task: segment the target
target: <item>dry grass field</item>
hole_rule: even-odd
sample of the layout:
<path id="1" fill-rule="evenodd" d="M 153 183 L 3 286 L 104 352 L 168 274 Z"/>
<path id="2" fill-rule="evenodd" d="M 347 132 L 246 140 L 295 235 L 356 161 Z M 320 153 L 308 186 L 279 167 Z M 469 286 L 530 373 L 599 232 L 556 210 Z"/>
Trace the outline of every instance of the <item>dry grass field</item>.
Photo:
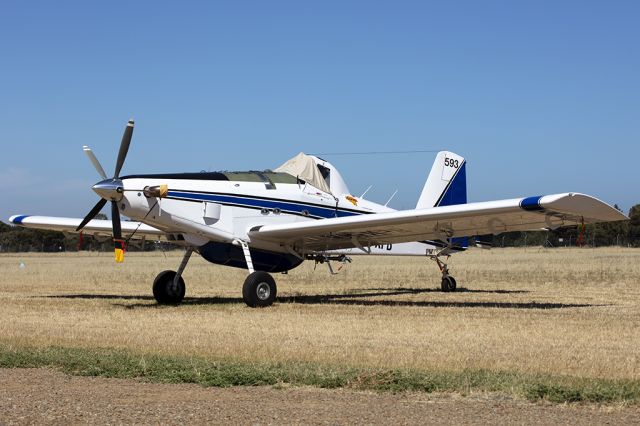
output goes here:
<path id="1" fill-rule="evenodd" d="M 193 356 L 209 360 L 257 363 L 307 362 L 312 364 L 391 369 L 398 368 L 438 371 L 458 371 L 473 369 L 611 379 L 640 380 L 640 250 L 626 249 L 525 249 L 474 250 L 451 257 L 450 267 L 462 291 L 454 293 L 439 292 L 439 275 L 434 262 L 417 258 L 358 257 L 335 276 L 329 276 L 326 266 L 307 263 L 285 275 L 276 275 L 280 301 L 268 309 L 250 309 L 240 300 L 245 271 L 211 265 L 195 255 L 184 274 L 188 293 L 183 305 L 175 307 L 158 307 L 150 294 L 151 281 L 160 270 L 176 268 L 182 253 L 129 253 L 125 264 L 114 264 L 111 254 L 88 253 L 3 255 L 0 259 L 0 344 L 7 347 L 121 348 L 140 354 Z"/>

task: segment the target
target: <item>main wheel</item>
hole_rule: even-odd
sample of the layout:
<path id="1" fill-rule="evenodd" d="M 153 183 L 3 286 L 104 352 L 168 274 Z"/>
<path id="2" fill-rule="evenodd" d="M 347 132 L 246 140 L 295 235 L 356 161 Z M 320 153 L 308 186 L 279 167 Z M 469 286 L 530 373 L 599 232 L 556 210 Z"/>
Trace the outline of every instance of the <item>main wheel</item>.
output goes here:
<path id="1" fill-rule="evenodd" d="M 441 288 L 443 292 L 454 292 L 456 289 L 457 284 L 455 279 L 452 276 L 448 275 L 444 275 L 442 279 L 441 284 Z"/>
<path id="2" fill-rule="evenodd" d="M 157 275 L 153 284 L 153 293 L 156 300 L 159 304 L 168 305 L 176 305 L 181 303 L 184 297 L 186 289 L 185 282 L 181 276 L 177 282 L 177 286 L 174 286 L 174 279 L 176 275 L 176 271 L 166 270 Z"/>
<path id="3" fill-rule="evenodd" d="M 250 307 L 264 307 L 272 305 L 276 298 L 277 292 L 277 287 L 275 281 L 271 275 L 265 272 L 257 271 L 250 274 L 246 279 L 243 286 L 243 301 Z"/>

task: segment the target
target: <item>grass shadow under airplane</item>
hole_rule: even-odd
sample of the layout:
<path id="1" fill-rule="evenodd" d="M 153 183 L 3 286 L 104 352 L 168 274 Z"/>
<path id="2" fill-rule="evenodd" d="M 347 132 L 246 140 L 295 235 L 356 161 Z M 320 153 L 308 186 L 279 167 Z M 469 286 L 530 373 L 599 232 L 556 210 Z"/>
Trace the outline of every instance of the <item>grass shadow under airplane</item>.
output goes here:
<path id="1" fill-rule="evenodd" d="M 440 293 L 440 289 L 402 288 L 373 288 L 360 291 L 353 290 L 349 293 L 314 295 L 285 295 L 277 297 L 277 304 L 315 304 L 367 306 L 416 307 L 431 307 L 440 308 L 447 307 L 470 308 L 538 309 L 555 309 L 606 306 L 600 304 L 537 302 L 464 301 L 447 300 L 433 301 L 389 300 L 391 299 L 373 300 L 365 298 L 431 293 Z M 68 294 L 62 295 L 43 296 L 47 298 L 70 299 L 99 299 L 153 301 L 154 297 L 141 295 L 89 294 Z M 181 305 L 195 305 L 240 304 L 244 303 L 242 298 L 236 297 L 185 297 Z M 460 287 L 455 293 L 515 294 L 530 293 L 525 290 L 473 290 Z M 140 308 L 163 308 L 159 305 L 144 303 L 127 304 L 123 303 L 113 303 L 113 305 L 129 309 Z"/>

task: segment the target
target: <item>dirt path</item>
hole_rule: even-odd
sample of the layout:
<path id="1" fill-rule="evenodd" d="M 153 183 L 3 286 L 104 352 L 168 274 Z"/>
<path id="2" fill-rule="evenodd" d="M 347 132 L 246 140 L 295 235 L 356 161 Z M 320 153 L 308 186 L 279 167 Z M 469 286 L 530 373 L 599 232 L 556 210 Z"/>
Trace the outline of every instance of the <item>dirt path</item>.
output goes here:
<path id="1" fill-rule="evenodd" d="M 186 385 L 153 384 L 132 380 L 69 376 L 56 371 L 44 369 L 0 369 L 0 424 L 156 423 L 168 424 L 197 423 L 254 424 L 469 424 L 488 423 L 527 424 L 640 424 L 640 406 L 631 408 L 534 404 L 493 396 L 484 395 L 462 399 L 454 396 L 431 396 L 424 394 L 381 394 L 309 388 L 244 387 L 225 389 Z"/>

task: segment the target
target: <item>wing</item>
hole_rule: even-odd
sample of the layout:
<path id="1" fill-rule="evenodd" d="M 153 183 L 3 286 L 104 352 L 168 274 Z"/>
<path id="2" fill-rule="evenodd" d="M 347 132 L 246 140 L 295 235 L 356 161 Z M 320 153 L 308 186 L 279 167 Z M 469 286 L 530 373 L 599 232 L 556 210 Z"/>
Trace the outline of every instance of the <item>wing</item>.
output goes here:
<path id="1" fill-rule="evenodd" d="M 279 225 L 266 225 L 253 228 L 249 232 L 250 240 L 258 240 L 290 247 L 302 252 L 329 250 L 425 240 L 501 233 L 509 231 L 539 230 L 579 224 L 623 220 L 628 219 L 625 215 L 603 202 L 587 195 L 574 193 L 552 195 L 467 204 L 346 217 Z"/>
<path id="2" fill-rule="evenodd" d="M 29 228 L 33 228 L 76 233 L 76 229 L 82 220 L 81 218 L 74 218 L 20 215 L 15 215 L 8 220 L 13 224 Z M 166 240 L 166 233 L 158 229 L 139 222 L 122 221 L 121 224 L 123 237 L 127 238 L 135 232 L 133 239 L 142 239 L 142 238 L 159 240 L 163 239 Z M 82 229 L 82 233 L 98 236 L 111 237 L 113 232 L 112 228 L 112 224 L 110 220 L 103 220 L 93 219 Z"/>

